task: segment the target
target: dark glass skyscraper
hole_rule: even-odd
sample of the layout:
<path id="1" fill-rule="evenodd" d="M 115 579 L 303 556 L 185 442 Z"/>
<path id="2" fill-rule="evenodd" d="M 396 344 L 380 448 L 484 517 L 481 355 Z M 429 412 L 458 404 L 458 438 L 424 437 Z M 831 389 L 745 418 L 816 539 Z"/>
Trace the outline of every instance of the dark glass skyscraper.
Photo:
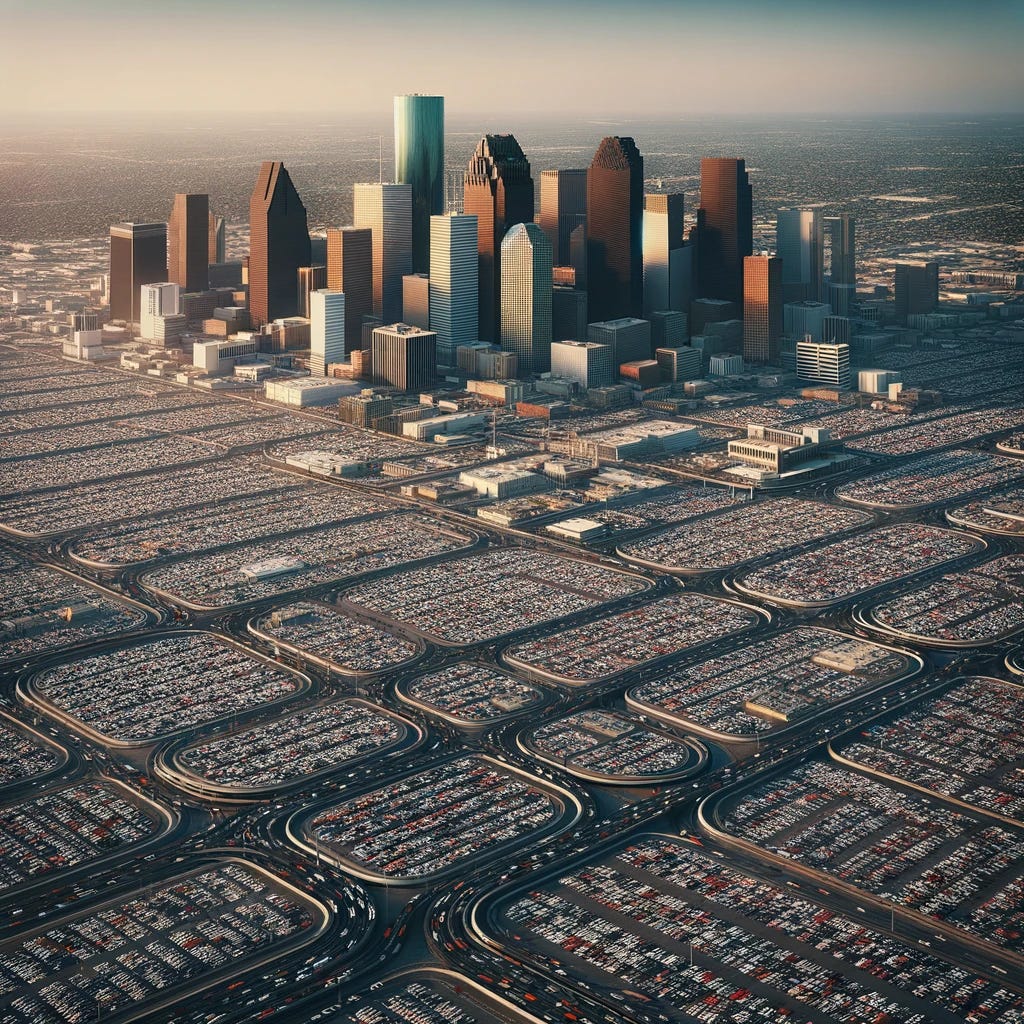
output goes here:
<path id="1" fill-rule="evenodd" d="M 544 170 L 541 175 L 539 225 L 548 237 L 552 245 L 555 265 L 567 265 L 571 262 L 570 237 L 573 230 L 585 222 L 587 194 L 587 169 L 569 169 L 565 170 Z"/>
<path id="2" fill-rule="evenodd" d="M 110 269 L 109 286 L 111 319 L 137 322 L 140 317 L 140 295 L 142 285 L 165 281 L 167 273 L 167 228 L 165 223 L 137 223 L 127 222 L 110 227 Z"/>
<path id="3" fill-rule="evenodd" d="M 702 158 L 701 163 L 701 188 L 697 230 L 699 297 L 720 299 L 740 303 L 743 299 L 743 260 L 753 252 L 752 216 L 752 192 L 743 158 Z"/>
<path id="4" fill-rule="evenodd" d="M 310 265 L 310 245 L 306 211 L 283 163 L 276 161 L 263 161 L 250 201 L 249 299 L 251 324 L 255 328 L 277 318 L 295 315 L 298 307 L 297 284 L 298 267 Z"/>
<path id="5" fill-rule="evenodd" d="M 195 292 L 207 290 L 209 284 L 210 216 L 208 194 L 176 194 L 167 227 L 168 241 L 168 281 L 178 284 L 183 292 Z"/>
<path id="6" fill-rule="evenodd" d="M 643 261 L 642 238 L 644 201 L 643 186 L 644 178 L 643 159 L 633 139 L 626 137 L 605 137 L 598 147 L 587 174 L 587 276 L 589 315 L 592 321 L 603 321 L 623 317 L 640 317 L 643 310 Z"/>
<path id="7" fill-rule="evenodd" d="M 506 232 L 513 224 L 533 222 L 534 213 L 534 185 L 529 164 L 514 135 L 484 135 L 469 162 L 464 181 L 464 213 L 476 215 L 478 224 L 480 340 L 492 342 L 500 338 L 500 246 Z"/>
<path id="8" fill-rule="evenodd" d="M 838 216 L 826 218 L 824 222 L 826 232 L 830 245 L 829 275 L 830 279 L 827 299 L 833 307 L 833 311 L 838 315 L 847 316 L 856 294 L 856 242 L 855 219 L 852 215 L 844 214 Z"/>
<path id="9" fill-rule="evenodd" d="M 394 97 L 395 182 L 410 184 L 412 188 L 412 225 L 413 267 L 416 272 L 427 272 L 429 268 L 430 217 L 444 212 L 444 97 L 414 94 Z"/>

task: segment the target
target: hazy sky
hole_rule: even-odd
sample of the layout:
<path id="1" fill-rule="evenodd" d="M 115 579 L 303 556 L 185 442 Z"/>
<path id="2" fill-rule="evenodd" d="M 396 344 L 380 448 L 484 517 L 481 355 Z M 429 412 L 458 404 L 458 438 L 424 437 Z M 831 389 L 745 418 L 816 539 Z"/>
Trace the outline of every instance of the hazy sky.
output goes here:
<path id="1" fill-rule="evenodd" d="M 181 112 L 190 117 L 235 110 L 388 118 L 394 92 L 445 94 L 449 121 L 482 113 L 593 117 L 811 113 L 1018 112 L 1024 109 L 1024 0 L 704 0 L 372 0 L 0 0 L 0 115 L 122 111 Z"/>

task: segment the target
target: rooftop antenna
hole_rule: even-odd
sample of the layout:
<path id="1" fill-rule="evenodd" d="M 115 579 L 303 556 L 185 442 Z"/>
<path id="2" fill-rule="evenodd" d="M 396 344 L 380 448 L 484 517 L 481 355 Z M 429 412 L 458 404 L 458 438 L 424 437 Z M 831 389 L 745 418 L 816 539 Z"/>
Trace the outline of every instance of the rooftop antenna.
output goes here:
<path id="1" fill-rule="evenodd" d="M 382 136 L 378 136 L 379 146 L 379 183 L 383 184 L 383 173 L 382 169 L 383 165 L 382 160 Z"/>

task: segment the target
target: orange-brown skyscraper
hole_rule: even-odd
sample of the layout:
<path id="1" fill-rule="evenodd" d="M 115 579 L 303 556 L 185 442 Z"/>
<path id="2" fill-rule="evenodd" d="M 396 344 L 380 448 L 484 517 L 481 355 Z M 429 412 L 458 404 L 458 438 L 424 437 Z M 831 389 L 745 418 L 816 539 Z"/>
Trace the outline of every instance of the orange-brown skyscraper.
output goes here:
<path id="1" fill-rule="evenodd" d="M 168 237 L 168 281 L 178 284 L 182 292 L 195 292 L 207 290 L 209 282 L 209 197 L 205 194 L 176 194 L 167 227 Z"/>
<path id="2" fill-rule="evenodd" d="M 250 201 L 250 249 L 248 279 L 250 292 L 249 299 L 251 324 L 255 328 L 277 318 L 295 315 L 298 307 L 297 282 L 298 267 L 310 265 L 310 245 L 306 211 L 283 163 L 276 161 L 263 161 Z"/>
<path id="3" fill-rule="evenodd" d="M 740 303 L 744 294 L 744 259 L 752 253 L 752 192 L 744 160 L 740 158 L 702 158 L 701 163 L 701 188 L 697 224 L 699 296 Z"/>
<path id="4" fill-rule="evenodd" d="M 534 217 L 534 185 L 529 164 L 514 135 L 485 135 L 474 152 L 464 177 L 464 214 L 477 216 L 479 267 L 479 340 L 493 342 L 500 338 L 500 258 L 501 242 L 508 229 L 515 224 L 532 222 Z"/>
<path id="5" fill-rule="evenodd" d="M 361 347 L 363 315 L 373 315 L 372 231 L 368 228 L 327 228 L 327 289 L 335 291 L 343 291 L 345 295 L 345 341 L 346 353 Z"/>
<path id="6" fill-rule="evenodd" d="M 626 137 L 605 137 L 599 145 L 588 171 L 587 180 L 587 277 L 589 316 L 593 323 L 623 317 L 641 317 L 643 312 L 643 258 L 642 239 L 644 200 L 643 192 L 644 174 L 642 157 L 633 139 Z"/>
<path id="7" fill-rule="evenodd" d="M 776 256 L 760 255 L 747 255 L 743 261 L 743 351 L 744 361 L 753 364 L 778 365 L 780 357 L 780 340 L 784 327 L 782 259 Z"/>

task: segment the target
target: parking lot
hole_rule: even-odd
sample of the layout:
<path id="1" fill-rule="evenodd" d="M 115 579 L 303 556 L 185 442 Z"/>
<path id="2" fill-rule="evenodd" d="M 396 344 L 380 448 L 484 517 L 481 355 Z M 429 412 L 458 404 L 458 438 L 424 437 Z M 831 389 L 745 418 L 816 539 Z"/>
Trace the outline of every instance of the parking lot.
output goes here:
<path id="1" fill-rule="evenodd" d="M 323 661 L 339 671 L 353 673 L 374 673 L 397 667 L 417 655 L 417 647 L 373 625 L 359 621 L 331 606 L 320 602 L 304 602 L 277 609 L 253 622 L 252 627 L 255 633 L 273 642 Z"/>
<path id="2" fill-rule="evenodd" d="M 136 628 L 146 621 L 146 614 L 134 606 L 122 603 L 55 569 L 35 565 L 0 550 L 0 661 L 56 650 L 100 637 Z"/>
<path id="3" fill-rule="evenodd" d="M 505 649 L 501 657 L 510 665 L 529 674 L 575 686 L 597 682 L 630 670 L 672 657 L 699 646 L 750 630 L 763 621 L 762 617 L 747 607 L 694 594 L 677 594 L 560 632 Z"/>
<path id="4" fill-rule="evenodd" d="M 407 626 L 443 643 L 464 645 L 488 640 L 636 593 L 649 585 L 643 578 L 590 563 L 523 548 L 506 548 L 473 555 L 399 573 L 355 587 L 342 595 L 345 601 Z"/>
<path id="5" fill-rule="evenodd" d="M 794 724 L 860 692 L 895 680 L 918 669 L 922 663 L 916 657 L 840 633 L 812 627 L 797 627 L 698 663 L 670 671 L 632 688 L 625 696 L 628 706 L 682 728 L 697 726 L 729 738 L 749 736 Z"/>
<path id="6" fill-rule="evenodd" d="M 1014 537 L 1024 537 L 1024 486 L 1001 488 L 995 493 L 946 511 L 946 518 L 954 525 L 988 533 L 1002 534 Z"/>
<path id="7" fill-rule="evenodd" d="M 950 809 L 950 805 L 896 789 L 891 785 L 837 765 L 813 762 L 751 788 L 723 817 L 725 830 L 736 836 L 886 900 L 960 927 L 1009 950 L 1024 949 L 1024 878 L 1019 870 L 1024 853 L 1024 831 Z"/>
<path id="8" fill-rule="evenodd" d="M 352 524 L 330 526 L 289 537 L 244 544 L 158 566 L 143 576 L 141 582 L 189 605 L 204 608 L 223 607 L 289 593 L 449 552 L 470 545 L 470 539 L 414 513 L 398 513 Z"/>
<path id="9" fill-rule="evenodd" d="M 398 695 L 403 700 L 454 720 L 457 724 L 470 726 L 488 724 L 536 707 L 546 701 L 548 695 L 539 688 L 490 667 L 468 662 L 458 662 L 440 670 L 417 677 L 404 687 L 398 686 Z"/>
<path id="10" fill-rule="evenodd" d="M 168 469 L 162 469 L 125 479 L 80 485 L 71 489 L 31 494 L 0 497 L 0 524 L 35 537 L 114 522 L 143 525 L 140 520 L 145 516 L 161 515 L 181 521 L 190 518 L 181 511 L 197 507 L 212 509 L 239 499 L 279 490 L 291 481 L 254 460 L 241 458 L 231 458 Z"/>
<path id="11" fill-rule="evenodd" d="M 866 514 L 818 502 L 784 497 L 751 503 L 630 542 L 617 548 L 617 553 L 627 560 L 673 572 L 700 572 L 727 568 L 798 545 L 807 544 L 863 526 L 872 519 Z"/>
<path id="12" fill-rule="evenodd" d="M 281 486 L 290 483 L 287 477 L 275 476 L 267 481 L 273 489 L 194 509 L 185 516 L 178 510 L 140 521 L 132 520 L 106 530 L 94 531 L 75 541 L 72 549 L 75 558 L 107 566 L 124 566 L 166 556 L 191 554 L 239 542 L 256 540 L 289 532 L 325 526 L 358 517 L 388 512 L 392 507 L 349 491 L 309 485 Z"/>
<path id="13" fill-rule="evenodd" d="M 204 633 L 186 633 L 127 648 L 117 648 L 47 670 L 31 680 L 32 689 L 54 708 L 107 739 L 120 744 L 141 744 L 166 735 L 175 734 L 294 695 L 301 688 L 299 678 L 251 657 L 236 648 Z"/>
<path id="14" fill-rule="evenodd" d="M 1024 461 L 971 450 L 954 449 L 917 460 L 843 485 L 836 490 L 836 496 L 842 500 L 874 508 L 893 509 L 914 508 L 953 501 L 975 492 L 1010 485 L 1024 479 Z"/>
<path id="15" fill-rule="evenodd" d="M 390 983 L 378 992 L 370 993 L 353 1008 L 345 1011 L 343 1017 L 337 1010 L 328 1010 L 320 1016 L 311 1016 L 306 1024 L 311 1024 L 320 1019 L 332 1019 L 332 1013 L 339 1013 L 334 1019 L 352 1024 L 453 1024 L 501 1024 L 508 1021 L 508 1011 L 503 1007 L 500 1015 L 488 1012 L 480 1004 L 480 997 L 465 980 L 445 975 L 423 975 L 410 982 L 401 981 Z M 477 999 L 467 998 L 471 992 Z"/>
<path id="16" fill-rule="evenodd" d="M 879 527 L 845 539 L 840 539 L 751 571 L 737 580 L 737 589 L 779 603 L 810 607 L 828 607 L 884 585 L 890 585 L 981 549 L 981 542 L 968 535 L 919 524 L 904 524 Z"/>
<path id="17" fill-rule="evenodd" d="M 860 453 L 893 457 L 905 457 L 922 453 L 930 449 L 966 443 L 986 435 L 1019 426 L 1024 422 L 1024 415 L 1018 407 L 990 407 L 962 412 L 942 418 L 907 425 L 846 442 L 847 449 Z"/>
<path id="18" fill-rule="evenodd" d="M 268 451 L 269 458 L 283 462 L 287 457 L 311 450 L 323 451 L 348 460 L 363 461 L 374 464 L 405 456 L 416 456 L 429 452 L 432 446 L 420 444 L 394 436 L 376 433 L 336 423 L 331 430 L 312 439 L 289 440 L 272 446 Z"/>
<path id="19" fill-rule="evenodd" d="M 986 645 L 1024 630 L 1024 555 L 1011 555 L 983 563 L 968 570 L 947 575 L 927 585 L 910 591 L 895 599 L 873 606 L 867 620 L 898 636 L 926 643 L 954 646 Z"/>
<path id="20" fill-rule="evenodd" d="M 381 712 L 358 700 L 344 700 L 336 703 L 309 708 L 262 723 L 258 726 L 185 748 L 175 755 L 174 763 L 211 786 L 234 790 L 262 790 L 301 779 L 330 768 L 341 770 L 374 754 L 381 754 L 395 747 L 409 735 L 410 729 L 395 716 Z"/>
<path id="21" fill-rule="evenodd" d="M 160 821 L 152 806 L 145 806 L 120 786 L 106 782 L 81 782 L 50 790 L 38 796 L 3 808 L 3 826 L 0 832 L 0 892 L 48 874 L 65 870 L 119 851 L 153 836 L 159 829 Z"/>
<path id="22" fill-rule="evenodd" d="M 976 676 L 958 680 L 952 687 L 883 724 L 873 726 L 838 751 L 842 757 L 861 766 L 1024 824 L 1024 775 L 1020 767 L 1024 759 L 1024 690 L 1019 686 L 996 679 Z"/>
<path id="23" fill-rule="evenodd" d="M 239 976 L 246 962 L 294 939 L 323 920 L 323 911 L 253 866 L 231 861 L 182 875 L 152 886 L 120 904 L 62 920 L 41 932 L 0 946 L 0 1020 L 14 1024 L 71 1024 L 101 1020 L 121 1011 L 140 1008 L 172 993 L 179 997 L 217 973 Z"/>
<path id="24" fill-rule="evenodd" d="M 494 761 L 474 756 L 464 756 L 351 800 L 336 805 L 314 817 L 307 830 L 320 848 L 334 852 L 346 863 L 379 878 L 421 880 L 436 876 L 507 843 L 521 839 L 552 824 L 561 812 L 550 795 Z"/>
<path id="25" fill-rule="evenodd" d="M 136 441 L 125 440 L 111 447 L 36 456 L 9 462 L 0 462 L 0 493 L 9 495 L 53 488 L 70 489 L 82 483 L 116 477 L 126 474 L 183 465 L 207 458 L 212 454 L 209 448 L 186 438 L 166 436 L 155 438 L 141 438 Z"/>
<path id="26" fill-rule="evenodd" d="M 1020 1022 L 1024 1017 L 1024 1002 L 1018 994 L 919 948 L 826 909 L 790 889 L 765 883 L 727 866 L 684 841 L 665 836 L 644 837 L 604 860 L 591 862 L 514 900 L 502 913 L 503 940 L 518 955 L 571 968 L 572 975 L 585 977 L 593 991 L 620 1001 L 624 1012 L 708 1022 L 805 1021 L 813 1024 L 902 1022 L 906 1024 L 961 1024 L 965 1021 Z"/>
<path id="27" fill-rule="evenodd" d="M 682 778 L 699 770 L 706 757 L 706 750 L 697 742 L 679 737 L 647 725 L 631 714 L 597 708 L 581 711 L 545 724 L 521 736 L 520 743 L 523 749 L 582 778 L 616 783 L 659 782 Z"/>
<path id="28" fill-rule="evenodd" d="M 0 787 L 23 782 L 49 771 L 60 763 L 61 756 L 56 749 L 44 743 L 12 719 L 0 714 Z"/>

